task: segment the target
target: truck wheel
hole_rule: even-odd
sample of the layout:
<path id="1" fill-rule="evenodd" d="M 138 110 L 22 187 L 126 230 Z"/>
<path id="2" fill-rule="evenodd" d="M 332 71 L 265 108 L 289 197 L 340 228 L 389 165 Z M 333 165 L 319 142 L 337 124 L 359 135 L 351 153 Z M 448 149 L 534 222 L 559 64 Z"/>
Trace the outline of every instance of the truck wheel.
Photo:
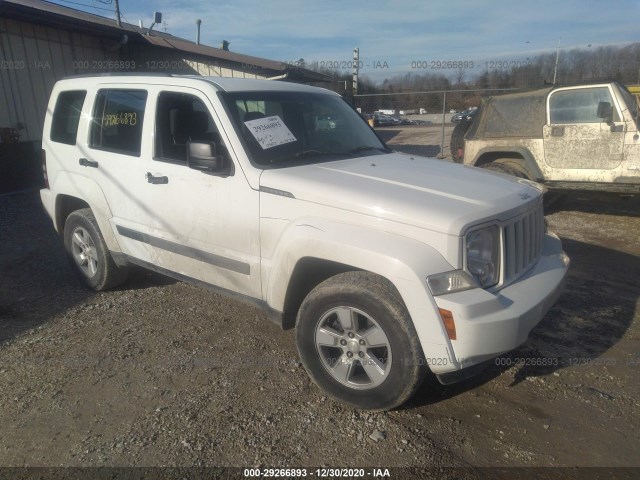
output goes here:
<path id="1" fill-rule="evenodd" d="M 472 123 L 473 122 L 468 120 L 464 119 L 457 123 L 451 135 L 450 144 L 450 151 L 452 158 L 455 163 L 463 163 L 464 137 Z"/>
<path id="2" fill-rule="evenodd" d="M 496 171 L 517 177 L 529 180 L 534 180 L 532 175 L 528 171 L 517 159 L 499 159 L 483 165 L 480 167 L 490 170 Z"/>
<path id="3" fill-rule="evenodd" d="M 73 211 L 67 218 L 64 227 L 64 243 L 71 265 L 83 283 L 88 287 L 96 291 L 108 290 L 124 282 L 128 274 L 128 267 L 118 267 L 113 260 L 108 250 L 100 231 L 94 215 L 90 208 Z"/>
<path id="4" fill-rule="evenodd" d="M 309 293 L 303 302 L 297 316 L 296 333 L 298 350 L 305 368 L 312 379 L 323 391 L 337 400 L 358 408 L 374 410 L 387 410 L 397 407 L 410 398 L 422 382 L 427 372 L 427 368 L 414 326 L 398 292 L 392 284 L 380 276 L 366 272 L 347 272 L 335 276 L 321 283 Z"/>

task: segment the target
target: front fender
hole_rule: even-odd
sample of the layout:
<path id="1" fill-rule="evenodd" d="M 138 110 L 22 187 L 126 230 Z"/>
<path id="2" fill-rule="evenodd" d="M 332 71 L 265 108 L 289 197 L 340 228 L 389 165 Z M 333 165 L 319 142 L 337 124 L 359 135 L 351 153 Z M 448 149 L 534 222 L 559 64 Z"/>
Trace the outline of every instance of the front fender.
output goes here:
<path id="1" fill-rule="evenodd" d="M 455 362 L 450 342 L 438 313 L 437 307 L 426 284 L 426 276 L 433 274 L 449 271 L 454 269 L 437 250 L 414 239 L 375 229 L 317 219 L 307 220 L 290 225 L 281 237 L 273 256 L 267 282 L 266 293 L 267 304 L 282 312 L 290 279 L 298 262 L 308 257 L 339 263 L 380 275 L 392 282 L 399 292 L 411 316 L 424 352 L 434 372 L 438 370 L 436 363 Z"/>

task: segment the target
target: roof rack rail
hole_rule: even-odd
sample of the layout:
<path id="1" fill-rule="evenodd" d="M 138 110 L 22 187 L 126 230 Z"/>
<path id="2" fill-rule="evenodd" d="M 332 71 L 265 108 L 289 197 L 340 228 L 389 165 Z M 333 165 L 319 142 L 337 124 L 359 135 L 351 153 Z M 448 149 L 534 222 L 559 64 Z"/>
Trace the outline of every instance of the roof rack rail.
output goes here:
<path id="1" fill-rule="evenodd" d="M 67 76 L 63 77 L 66 79 L 89 78 L 98 77 L 130 76 L 139 76 L 166 77 L 171 77 L 175 75 L 168 73 L 150 72 L 140 71 L 138 72 L 103 72 L 91 74 L 82 74 Z"/>

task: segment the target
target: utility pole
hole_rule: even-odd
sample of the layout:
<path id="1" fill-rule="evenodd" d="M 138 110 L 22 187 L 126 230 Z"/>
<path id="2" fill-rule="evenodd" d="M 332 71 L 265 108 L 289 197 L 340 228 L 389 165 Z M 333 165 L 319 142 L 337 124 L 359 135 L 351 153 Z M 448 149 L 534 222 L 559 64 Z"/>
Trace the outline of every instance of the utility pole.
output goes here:
<path id="1" fill-rule="evenodd" d="M 352 90 L 354 97 L 358 92 L 358 83 L 359 61 L 359 48 L 355 47 L 353 51 L 353 60 L 352 71 L 353 83 Z"/>
<path id="2" fill-rule="evenodd" d="M 558 39 L 558 42 L 556 56 L 554 71 L 553 84 L 555 85 L 556 83 L 557 69 L 559 57 L 560 45 L 560 39 Z"/>
<path id="3" fill-rule="evenodd" d="M 117 26 L 120 28 L 122 28 L 121 19 L 121 17 L 119 5 L 119 0 L 114 0 L 116 17 Z"/>

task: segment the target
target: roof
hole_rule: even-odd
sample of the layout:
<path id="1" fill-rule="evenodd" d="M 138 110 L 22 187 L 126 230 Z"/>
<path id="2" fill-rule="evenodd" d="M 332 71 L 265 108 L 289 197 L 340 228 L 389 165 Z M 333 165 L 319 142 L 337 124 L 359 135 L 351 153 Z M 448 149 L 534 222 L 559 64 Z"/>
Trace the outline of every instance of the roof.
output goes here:
<path id="1" fill-rule="evenodd" d="M 198 77 L 213 84 L 219 89 L 228 92 L 251 91 L 287 91 L 316 92 L 321 91 L 330 94 L 339 95 L 329 90 L 298 84 L 294 84 L 287 82 L 275 82 L 267 80 L 221 77 L 211 77 Z"/>
<path id="2" fill-rule="evenodd" d="M 129 37 L 129 41 L 150 45 L 198 56 L 240 64 L 245 66 L 249 65 L 255 73 L 300 81 L 323 82 L 330 78 L 326 75 L 306 69 L 292 66 L 286 63 L 238 53 L 193 42 L 170 34 L 154 30 L 148 35 L 148 28 L 144 28 L 124 22 L 119 27 L 115 20 L 42 0 L 0 0 L 0 12 L 2 16 L 14 18 L 31 23 L 36 23 L 61 28 L 70 28 L 76 31 L 116 39 L 121 39 L 124 32 Z"/>
<path id="3" fill-rule="evenodd" d="M 483 98 L 479 113 L 468 132 L 466 138 L 532 137 L 537 138 L 542 138 L 542 128 L 546 121 L 546 97 L 554 88 L 549 87 L 537 90 L 497 95 Z"/>
<path id="4" fill-rule="evenodd" d="M 69 88 L 68 83 L 74 87 L 96 84 L 108 84 L 117 83 L 137 85 L 177 85 L 194 87 L 204 82 L 212 85 L 216 90 L 228 92 L 251 92 L 264 91 L 275 92 L 279 91 L 296 92 L 322 93 L 339 96 L 337 93 L 323 88 L 290 82 L 277 82 L 266 79 L 257 79 L 208 76 L 167 74 L 165 73 L 127 72 L 125 73 L 102 73 L 87 75 L 75 75 L 62 80 L 62 89 Z"/>
<path id="5" fill-rule="evenodd" d="M 146 32 L 147 28 L 141 29 L 137 26 L 121 21 L 122 28 L 118 27 L 115 20 L 42 0 L 0 0 L 0 13 L 5 16 L 22 20 L 32 23 L 37 23 L 57 27 L 66 27 L 73 26 L 74 30 L 96 34 L 103 34 L 110 33 L 114 35 L 121 36 L 123 32 L 140 33 Z M 154 32 L 155 35 L 172 36 L 161 32 Z"/>
<path id="6" fill-rule="evenodd" d="M 546 122 L 546 99 L 551 92 L 560 88 L 616 84 L 623 88 L 625 87 L 614 81 L 592 81 L 559 85 L 550 85 L 544 88 L 496 95 L 483 98 L 479 114 L 465 136 L 466 139 L 512 137 L 542 138 L 542 130 Z"/>

